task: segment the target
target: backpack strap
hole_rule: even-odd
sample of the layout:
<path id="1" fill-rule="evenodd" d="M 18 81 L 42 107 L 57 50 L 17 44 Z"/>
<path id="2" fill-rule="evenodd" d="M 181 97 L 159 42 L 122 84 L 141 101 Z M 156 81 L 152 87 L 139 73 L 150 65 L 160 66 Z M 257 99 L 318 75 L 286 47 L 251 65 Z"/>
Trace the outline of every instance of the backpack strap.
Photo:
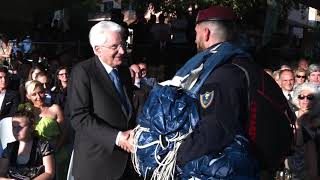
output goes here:
<path id="1" fill-rule="evenodd" d="M 248 96 L 247 98 L 248 100 L 248 109 L 250 113 L 250 104 L 251 100 L 250 89 L 251 85 L 250 84 L 250 79 L 248 71 L 246 69 L 239 65 L 234 63 L 234 62 L 231 63 L 241 69 L 244 73 L 246 77 L 247 83 L 247 88 L 248 92 L 247 90 L 248 94 L 247 92 Z"/>
<path id="2" fill-rule="evenodd" d="M 247 116 L 249 121 L 247 121 L 246 126 L 246 128 L 250 128 L 251 111 L 251 101 L 250 88 L 251 86 L 249 74 L 247 70 L 243 67 L 241 65 L 237 64 L 234 62 L 231 63 L 236 66 L 241 70 L 244 72 L 247 82 L 247 107 L 248 105 L 247 112 Z"/>

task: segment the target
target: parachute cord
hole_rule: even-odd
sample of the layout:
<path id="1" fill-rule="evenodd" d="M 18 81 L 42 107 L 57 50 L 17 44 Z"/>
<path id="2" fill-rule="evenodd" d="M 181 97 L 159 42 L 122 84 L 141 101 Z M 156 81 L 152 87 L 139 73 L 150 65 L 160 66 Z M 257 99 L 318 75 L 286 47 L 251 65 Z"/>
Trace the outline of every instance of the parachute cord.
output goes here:
<path id="1" fill-rule="evenodd" d="M 145 128 L 140 126 L 139 124 L 138 126 L 133 129 L 134 134 L 133 141 L 134 152 L 132 153 L 131 154 L 131 158 L 133 166 L 136 172 L 141 176 L 141 173 L 139 167 L 139 161 L 136 153 L 137 151 L 138 145 L 138 141 L 140 136 L 142 132 L 149 132 L 149 128 Z"/>
<path id="2" fill-rule="evenodd" d="M 172 151 L 169 151 L 168 153 L 163 160 L 157 167 L 154 171 L 153 174 L 151 178 L 151 180 L 174 180 L 176 162 L 176 158 L 177 152 L 181 143 L 182 142 L 175 142 Z"/>
<path id="3" fill-rule="evenodd" d="M 179 134 L 181 133 L 176 133 L 174 137 L 170 138 L 171 139 L 165 138 L 166 142 L 167 140 L 168 145 L 166 146 L 163 145 L 162 136 L 160 135 L 158 140 L 143 145 L 139 145 L 138 142 L 140 135 L 144 132 L 150 132 L 150 128 L 144 128 L 139 125 L 133 130 L 134 132 L 134 139 L 133 143 L 134 147 L 134 153 L 131 154 L 132 160 L 133 165 L 136 172 L 141 176 L 141 172 L 139 168 L 139 161 L 136 153 L 138 148 L 139 149 L 143 149 L 151 146 L 156 145 L 156 147 L 154 153 L 154 157 L 158 165 L 156 169 L 154 171 L 150 180 L 172 180 L 174 179 L 176 163 L 176 158 L 178 150 L 183 141 L 192 131 L 193 130 L 189 129 L 189 132 L 183 135 Z M 160 157 L 158 157 L 157 152 L 159 147 L 166 149 L 171 144 L 173 144 L 173 149 L 167 153 L 167 154 L 160 162 Z M 146 173 L 145 176 L 146 178 Z"/>
<path id="4" fill-rule="evenodd" d="M 179 148 L 182 143 L 182 139 L 183 141 L 191 132 L 190 130 L 190 132 L 184 135 L 180 135 L 180 133 L 177 133 L 176 136 L 168 140 L 171 143 L 173 143 L 173 149 L 170 151 L 168 153 L 161 162 L 158 162 L 158 160 L 156 157 L 156 150 L 155 153 L 155 159 L 156 159 L 158 164 L 159 164 L 156 169 L 155 169 L 151 178 L 151 180 L 173 180 L 174 178 L 175 173 L 176 161 L 177 152 Z"/>

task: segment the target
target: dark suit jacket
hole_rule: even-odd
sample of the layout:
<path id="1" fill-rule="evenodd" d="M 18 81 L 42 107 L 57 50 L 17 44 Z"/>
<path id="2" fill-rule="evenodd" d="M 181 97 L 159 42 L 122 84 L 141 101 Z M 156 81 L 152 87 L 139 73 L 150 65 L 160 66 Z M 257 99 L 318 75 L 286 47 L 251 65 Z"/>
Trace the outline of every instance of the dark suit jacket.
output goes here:
<path id="1" fill-rule="evenodd" d="M 16 91 L 8 90 L 7 88 L 5 95 L 1 108 L 0 113 L 0 120 L 6 117 L 14 116 L 12 115 L 17 111 L 19 103 L 19 96 L 17 92 Z"/>
<path id="2" fill-rule="evenodd" d="M 140 88 L 136 87 L 138 86 L 133 85 L 133 96 L 132 100 L 133 114 L 134 117 L 138 117 L 139 113 L 142 111 L 144 103 L 146 100 L 148 96 L 147 92 L 144 89 Z M 131 125 L 130 123 L 129 126 L 130 128 L 134 128 L 136 126 L 136 122 L 135 121 L 131 121 Z"/>
<path id="3" fill-rule="evenodd" d="M 132 104 L 134 112 L 136 118 L 143 109 L 144 104 L 148 97 L 150 90 L 151 92 L 152 87 L 151 87 L 147 85 L 141 86 L 139 89 L 138 87 L 134 85 L 133 88 L 133 95 Z M 135 124 L 130 125 L 133 127 L 134 127 L 137 125 Z M 134 121 L 133 123 L 135 123 Z"/>
<path id="4" fill-rule="evenodd" d="M 68 87 L 68 102 L 70 110 L 71 125 L 75 130 L 74 155 L 74 164 L 73 168 L 75 179 L 93 180 L 94 179 L 119 179 L 122 175 L 126 166 L 128 154 L 115 145 L 116 137 L 119 131 L 123 131 L 128 130 L 128 126 L 132 110 L 131 103 L 129 103 L 130 114 L 126 113 L 116 93 L 116 90 L 104 67 L 96 56 L 81 63 L 74 67 L 71 76 L 70 84 Z M 131 80 L 128 67 L 118 67 L 119 75 L 129 102 L 132 97 L 130 91 L 127 87 L 131 88 Z"/>

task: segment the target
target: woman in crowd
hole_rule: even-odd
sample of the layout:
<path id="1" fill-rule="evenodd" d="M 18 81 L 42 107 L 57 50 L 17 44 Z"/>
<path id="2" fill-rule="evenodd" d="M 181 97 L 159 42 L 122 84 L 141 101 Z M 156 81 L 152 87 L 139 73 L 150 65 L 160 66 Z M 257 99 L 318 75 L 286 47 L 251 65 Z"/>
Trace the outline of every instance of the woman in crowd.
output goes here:
<path id="1" fill-rule="evenodd" d="M 38 66 L 36 66 L 32 67 L 29 71 L 28 77 L 27 81 L 34 80 L 35 80 L 38 73 L 43 72 L 42 68 Z"/>
<path id="2" fill-rule="evenodd" d="M 22 83 L 21 81 L 19 89 L 20 97 L 20 102 L 26 102 L 27 98 L 26 100 L 26 95 L 25 82 L 32 80 L 36 80 L 35 79 L 38 73 L 42 72 L 43 71 L 42 68 L 38 67 L 39 66 L 36 66 L 32 67 L 29 71 L 27 79 L 22 80 Z"/>
<path id="3" fill-rule="evenodd" d="M 53 88 L 51 89 L 55 97 L 54 98 L 55 103 L 59 105 L 63 110 L 65 105 L 67 94 L 68 76 L 68 70 L 66 66 L 62 66 L 58 68 L 55 74 L 55 84 Z"/>
<path id="4" fill-rule="evenodd" d="M 67 128 L 68 135 L 67 146 L 66 146 L 71 155 L 72 148 L 73 150 L 74 131 L 71 126 L 70 124 L 70 120 L 67 118 L 69 117 L 68 115 L 69 113 L 68 108 L 65 108 L 66 104 L 67 96 L 68 76 L 69 72 L 68 73 L 68 69 L 66 66 L 62 66 L 58 68 L 55 74 L 55 79 L 54 86 L 51 90 L 52 93 L 54 97 L 53 96 L 54 103 L 59 105 L 63 111 L 65 116 L 65 128 Z"/>
<path id="5" fill-rule="evenodd" d="M 43 86 L 39 81 L 32 80 L 27 82 L 26 82 L 25 86 L 27 94 L 26 95 L 28 100 L 32 103 L 35 108 L 36 124 L 36 129 L 40 137 L 41 138 L 49 141 L 49 142 L 54 148 L 56 153 L 57 175 L 57 179 L 63 179 L 66 177 L 68 161 L 68 157 L 65 146 L 66 140 L 67 129 L 64 124 L 64 118 L 63 113 L 61 109 L 58 104 L 46 105 L 44 101 L 45 96 Z"/>
<path id="6" fill-rule="evenodd" d="M 320 162 L 317 154 L 317 150 L 319 150 L 319 145 L 317 148 L 315 145 L 316 140 L 320 138 L 315 135 L 315 131 L 318 127 L 314 125 L 314 120 L 320 117 L 318 111 L 319 113 L 319 106 L 314 105 L 319 103 L 319 99 L 316 98 L 316 96 L 319 92 L 315 84 L 313 83 L 303 83 L 295 88 L 293 95 L 293 102 L 299 109 L 295 113 L 297 117 L 296 126 L 296 151 L 294 155 L 289 162 L 289 166 L 296 177 L 300 179 L 306 179 L 311 180 L 315 178 L 319 178 L 319 172 L 317 163 Z"/>
<path id="7" fill-rule="evenodd" d="M 311 64 L 308 69 L 308 78 L 309 82 L 311 82 L 317 84 L 319 88 L 320 82 L 320 65 L 316 64 Z"/>
<path id="8" fill-rule="evenodd" d="M 312 105 L 312 101 L 314 100 L 314 96 L 318 91 L 313 83 L 304 83 L 300 85 L 294 90 L 293 97 L 293 103 L 298 107 L 298 111 L 295 112 L 298 120 L 304 113 L 308 112 Z M 299 128 L 299 124 L 297 124 L 298 126 Z"/>
<path id="9" fill-rule="evenodd" d="M 13 134 L 17 141 L 10 143 L 8 143 L 7 147 L 4 151 L 0 160 L 0 173 L 0 180 L 15 179 L 39 179 L 46 180 L 53 179 L 55 174 L 55 167 L 54 152 L 48 141 L 43 140 L 38 138 L 35 131 L 35 120 L 34 115 L 32 111 L 32 106 L 28 106 L 21 104 L 18 111 L 13 117 L 12 122 L 12 126 Z"/>
<path id="10" fill-rule="evenodd" d="M 302 69 L 303 68 L 299 68 L 294 71 L 295 75 L 295 87 L 305 82 L 306 82 L 307 77 L 306 70 Z"/>

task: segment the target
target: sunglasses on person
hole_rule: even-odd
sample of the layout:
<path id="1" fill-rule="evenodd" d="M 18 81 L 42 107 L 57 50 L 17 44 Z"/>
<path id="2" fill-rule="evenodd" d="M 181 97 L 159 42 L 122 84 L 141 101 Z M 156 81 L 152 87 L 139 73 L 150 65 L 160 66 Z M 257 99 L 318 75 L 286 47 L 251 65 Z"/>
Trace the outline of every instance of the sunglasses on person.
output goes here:
<path id="1" fill-rule="evenodd" d="M 309 100 L 313 100 L 314 98 L 314 96 L 312 95 L 308 95 L 306 96 L 302 95 L 298 95 L 298 99 L 301 100 L 305 99 L 306 97 L 308 101 Z"/>
<path id="2" fill-rule="evenodd" d="M 296 75 L 297 78 L 304 78 L 305 80 L 306 76 Z"/>

